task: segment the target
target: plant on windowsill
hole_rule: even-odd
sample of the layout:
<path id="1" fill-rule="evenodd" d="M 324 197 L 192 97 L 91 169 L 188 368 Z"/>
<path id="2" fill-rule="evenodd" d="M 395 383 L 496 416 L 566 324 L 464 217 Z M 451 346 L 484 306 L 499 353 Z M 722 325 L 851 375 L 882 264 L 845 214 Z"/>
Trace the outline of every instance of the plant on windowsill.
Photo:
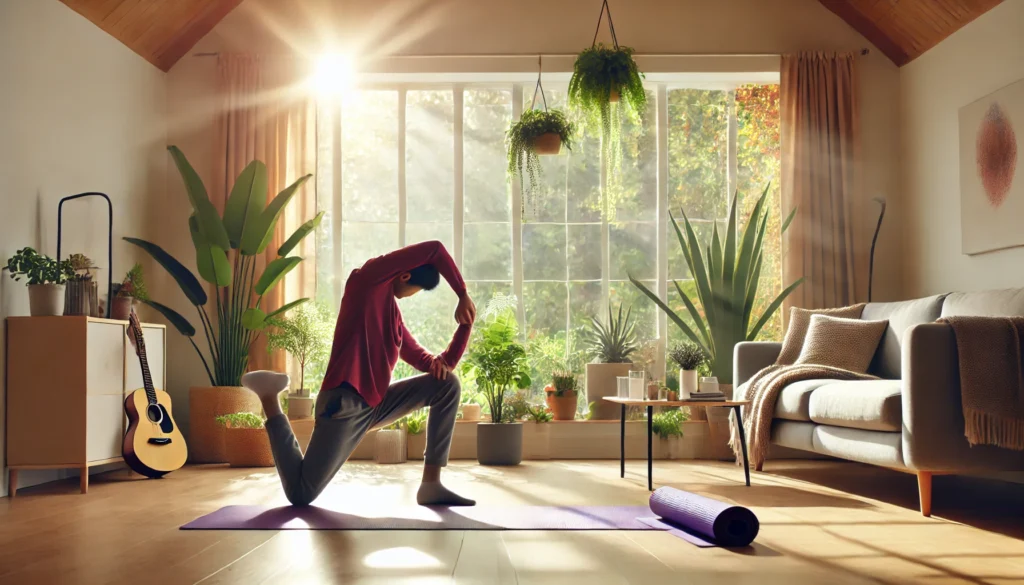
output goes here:
<path id="1" fill-rule="evenodd" d="M 300 375 L 298 388 L 289 397 L 290 408 L 289 417 L 295 419 L 310 418 L 312 414 L 314 400 L 309 389 L 304 384 L 307 367 L 325 360 L 329 357 L 334 327 L 329 310 L 321 303 L 306 304 L 291 310 L 291 316 L 282 318 L 274 317 L 268 320 L 267 345 L 268 351 L 285 350 L 298 362 Z"/>
<path id="2" fill-rule="evenodd" d="M 553 418 L 552 414 L 544 405 L 534 405 L 529 408 L 528 416 L 529 420 L 538 424 L 550 422 Z"/>
<path id="3" fill-rule="evenodd" d="M 224 462 L 224 432 L 214 421 L 215 416 L 240 411 L 259 412 L 260 404 L 254 394 L 240 387 L 240 376 L 248 369 L 250 349 L 267 325 L 267 321 L 308 300 L 301 299 L 276 307 L 264 307 L 264 297 L 302 261 L 301 257 L 289 255 L 308 234 L 314 231 L 323 216 L 323 211 L 302 225 L 273 253 L 266 253 L 284 208 L 311 175 L 302 176 L 267 203 L 269 185 L 267 168 L 261 161 L 253 161 L 241 172 L 230 192 L 222 217 L 213 205 L 199 176 L 178 147 L 170 146 L 169 151 L 181 175 L 192 210 L 188 226 L 200 278 L 215 288 L 211 296 L 193 272 L 158 245 L 138 238 L 124 238 L 148 253 L 171 275 L 199 316 L 207 347 L 206 356 L 195 342 L 196 328 L 183 316 L 169 307 L 153 300 L 145 302 L 165 317 L 192 345 L 204 365 L 211 386 L 190 388 L 189 402 L 191 431 L 189 444 L 190 460 L 197 462 Z M 256 268 L 266 260 L 265 268 L 259 274 Z"/>
<path id="4" fill-rule="evenodd" d="M 477 450 L 479 463 L 486 465 L 518 465 L 522 459 L 523 428 L 521 423 L 511 420 L 512 409 L 506 407 L 506 401 L 513 390 L 530 388 L 529 366 L 525 349 L 518 341 L 518 326 L 514 310 L 505 297 L 495 297 L 481 315 L 482 324 L 476 328 L 466 361 L 472 369 L 478 386 L 486 398 L 492 414 L 492 422 L 477 424 Z"/>
<path id="5" fill-rule="evenodd" d="M 11 278 L 19 283 L 24 277 L 27 281 L 31 316 L 59 316 L 63 314 L 65 299 L 65 282 L 74 274 L 70 262 L 65 260 L 61 262 L 37 252 L 31 246 L 19 250 L 8 260 L 4 269 L 10 273 Z"/>
<path id="6" fill-rule="evenodd" d="M 128 320 L 133 307 L 136 301 L 145 302 L 149 300 L 148 292 L 145 281 L 141 263 L 136 263 L 127 273 L 121 283 L 114 285 L 114 298 L 111 305 L 111 319 Z"/>
<path id="7" fill-rule="evenodd" d="M 239 412 L 215 417 L 215 421 L 225 429 L 224 438 L 226 459 L 231 467 L 271 467 L 275 465 L 268 437 L 264 427 L 265 421 L 262 416 L 249 412 Z"/>
<path id="8" fill-rule="evenodd" d="M 630 307 L 623 316 L 623 308 L 621 304 L 615 314 L 609 306 L 607 319 L 604 323 L 592 316 L 588 327 L 584 330 L 582 338 L 587 354 L 592 358 L 592 362 L 586 365 L 586 400 L 592 404 L 597 403 L 591 415 L 594 420 L 610 420 L 619 418 L 619 406 L 603 401 L 603 397 L 617 395 L 617 377 L 626 376 L 633 367 L 631 357 L 638 347 L 635 332 L 635 322 L 632 318 Z"/>
<path id="9" fill-rule="evenodd" d="M 553 392 L 547 393 L 547 402 L 555 420 L 561 421 L 574 420 L 577 412 L 578 400 L 577 386 L 578 382 L 577 376 L 571 372 L 565 371 L 555 371 L 552 376 L 552 382 Z"/>

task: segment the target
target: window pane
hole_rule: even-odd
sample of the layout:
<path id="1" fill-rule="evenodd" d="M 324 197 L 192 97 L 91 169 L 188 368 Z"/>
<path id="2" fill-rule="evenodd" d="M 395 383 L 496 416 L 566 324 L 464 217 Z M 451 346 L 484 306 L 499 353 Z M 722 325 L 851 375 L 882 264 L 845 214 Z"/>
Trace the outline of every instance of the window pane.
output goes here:
<path id="1" fill-rule="evenodd" d="M 507 282 L 467 281 L 467 290 L 478 309 L 478 317 L 482 314 L 491 298 L 498 293 L 506 295 L 513 295 L 512 284 Z"/>
<path id="2" fill-rule="evenodd" d="M 690 275 L 678 238 L 670 222 L 668 228 L 668 262 L 669 279 L 689 279 Z M 691 224 L 702 251 L 706 251 L 708 245 L 712 241 L 714 222 L 702 220 L 691 220 Z M 717 221 L 720 239 L 724 234 L 727 226 L 726 221 Z M 679 226 L 685 236 L 685 227 L 681 219 L 678 219 Z M 706 259 L 706 252 L 702 259 Z"/>
<path id="3" fill-rule="evenodd" d="M 597 224 L 568 225 L 569 276 L 570 280 L 598 280 L 602 278 L 601 271 L 602 256 L 601 247 L 601 225 Z"/>
<path id="4" fill-rule="evenodd" d="M 566 283 L 544 282 L 533 282 L 523 284 L 524 303 L 527 325 L 526 329 L 529 335 L 552 335 L 558 332 L 564 332 L 566 328 L 567 296 L 567 287 Z"/>
<path id="5" fill-rule="evenodd" d="M 511 120 L 512 110 L 511 90 L 487 89 L 465 89 L 464 96 L 464 196 L 466 221 L 510 221 L 511 195 L 510 185 L 506 178 L 507 161 L 504 138 Z"/>
<path id="6" fill-rule="evenodd" d="M 454 237 L 453 232 L 453 227 L 451 223 L 408 223 L 406 227 L 406 245 L 409 245 L 426 241 L 437 240 L 442 242 L 451 255 L 452 254 Z"/>
<path id="7" fill-rule="evenodd" d="M 618 221 L 656 221 L 657 209 L 657 106 L 655 92 L 647 91 L 647 108 L 635 122 L 628 116 L 623 116 L 621 134 L 621 167 L 619 172 L 608 173 L 609 202 L 614 203 L 615 214 L 614 219 Z"/>
<path id="8" fill-rule="evenodd" d="M 453 168 L 454 116 L 452 91 L 408 91 L 406 99 L 406 182 L 407 216 L 418 221 L 451 221 L 453 216 L 454 188 Z"/>
<path id="9" fill-rule="evenodd" d="M 652 279 L 656 277 L 657 265 L 657 235 L 654 223 L 626 223 L 610 225 L 610 280 L 626 280 L 631 275 L 638 279 Z"/>
<path id="10" fill-rule="evenodd" d="M 600 139 L 594 136 L 592 132 L 577 132 L 575 144 L 567 159 L 568 167 L 566 181 L 568 197 L 567 217 L 570 222 L 601 222 L 600 145 Z"/>
<path id="11" fill-rule="evenodd" d="M 727 214 L 728 122 L 727 99 L 729 94 L 724 91 L 685 89 L 676 89 L 668 91 L 669 195 L 669 204 L 674 214 L 681 208 L 690 218 L 711 219 L 725 218 Z"/>
<path id="12" fill-rule="evenodd" d="M 553 224 L 525 224 L 523 228 L 523 250 L 524 280 L 565 280 L 567 275 L 566 270 L 566 230 L 565 225 Z"/>
<path id="13" fill-rule="evenodd" d="M 682 301 L 676 288 L 670 283 L 668 289 L 668 298 L 667 302 L 670 307 L 693 331 L 697 332 L 694 321 Z M 681 329 L 669 319 L 667 333 L 669 349 L 683 342 L 692 342 Z M 697 298 L 695 286 L 692 280 L 679 281 L 679 285 L 697 309 L 703 316 L 703 311 Z"/>
<path id="14" fill-rule="evenodd" d="M 464 277 L 473 280 L 512 280 L 511 257 L 511 225 L 507 224 L 487 223 L 489 224 L 465 224 L 464 229 Z"/>
<path id="15" fill-rule="evenodd" d="M 398 95 L 396 91 L 351 91 L 344 94 L 342 106 L 342 161 L 343 203 L 344 219 L 350 221 L 398 221 L 398 134 L 397 113 Z"/>
<path id="16" fill-rule="evenodd" d="M 361 267 L 369 259 L 393 251 L 398 247 L 398 223 L 385 223 L 377 224 L 344 222 L 342 226 L 342 239 L 343 269 L 345 279 L 353 269 Z"/>
<path id="17" fill-rule="evenodd" d="M 571 328 L 575 331 L 590 324 L 590 317 L 605 318 L 600 314 L 601 306 L 601 282 L 594 282 L 578 283 L 574 282 L 569 284 Z"/>
<path id="18" fill-rule="evenodd" d="M 406 326 L 420 344 L 435 356 L 447 347 L 457 327 L 454 317 L 454 312 L 459 299 L 443 279 L 438 287 L 432 291 L 427 291 L 399 301 L 399 306 Z"/>
<path id="19" fill-rule="evenodd" d="M 637 325 L 635 330 L 638 340 L 643 341 L 656 339 L 656 327 L 658 307 L 643 292 L 630 282 L 612 282 L 610 286 L 610 306 L 616 313 L 620 302 L 624 308 L 624 316 L 626 310 L 632 309 L 631 316 Z M 656 292 L 656 281 L 642 281 L 645 286 Z"/>

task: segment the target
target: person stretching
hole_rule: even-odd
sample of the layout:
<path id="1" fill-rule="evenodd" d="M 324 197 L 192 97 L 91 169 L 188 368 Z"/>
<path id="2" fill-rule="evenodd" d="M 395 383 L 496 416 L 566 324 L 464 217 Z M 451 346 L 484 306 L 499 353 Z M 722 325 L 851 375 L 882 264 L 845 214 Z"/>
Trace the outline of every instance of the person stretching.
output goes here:
<path id="1" fill-rule="evenodd" d="M 241 383 L 259 396 L 267 416 L 266 427 L 277 470 L 287 499 L 294 505 L 308 505 L 323 491 L 369 429 L 392 423 L 412 411 L 429 405 L 423 476 L 416 498 L 420 505 L 472 506 L 475 502 L 451 492 L 440 483 L 440 470 L 446 465 L 461 395 L 459 380 L 452 371 L 466 348 L 477 309 L 453 260 L 440 242 L 433 241 L 412 245 L 368 261 L 360 268 L 352 271 L 346 285 L 338 317 L 329 364 L 316 402 L 314 429 L 304 458 L 279 401 L 279 394 L 288 387 L 288 375 L 258 370 L 244 375 Z M 458 326 L 447 349 L 435 357 L 421 347 L 406 327 L 396 301 L 436 287 L 442 275 L 460 299 L 454 315 Z M 399 357 L 424 374 L 391 383 L 391 375 Z"/>

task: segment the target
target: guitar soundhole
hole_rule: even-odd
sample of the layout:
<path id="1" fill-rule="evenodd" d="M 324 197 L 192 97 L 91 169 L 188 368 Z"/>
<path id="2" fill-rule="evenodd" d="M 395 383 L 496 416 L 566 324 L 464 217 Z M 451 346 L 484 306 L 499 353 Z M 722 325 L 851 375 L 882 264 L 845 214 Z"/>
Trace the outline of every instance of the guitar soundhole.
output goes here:
<path id="1" fill-rule="evenodd" d="M 163 410 L 156 404 L 152 404 L 147 407 L 147 415 L 150 421 L 158 424 L 162 422 L 163 416 Z"/>

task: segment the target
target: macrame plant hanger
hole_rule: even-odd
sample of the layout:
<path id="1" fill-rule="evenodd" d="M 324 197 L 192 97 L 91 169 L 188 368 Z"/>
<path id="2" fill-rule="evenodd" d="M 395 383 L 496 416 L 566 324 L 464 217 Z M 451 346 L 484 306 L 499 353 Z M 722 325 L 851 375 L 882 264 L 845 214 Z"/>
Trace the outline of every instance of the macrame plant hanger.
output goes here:
<path id="1" fill-rule="evenodd" d="M 614 47 L 617 51 L 619 47 L 613 23 L 608 0 L 603 0 L 601 10 L 599 14 L 599 18 L 592 43 L 592 48 L 596 48 L 597 43 L 597 39 L 599 32 L 601 23 L 606 11 L 609 21 L 608 25 L 613 42 Z"/>
<path id="2" fill-rule="evenodd" d="M 530 108 L 531 110 L 535 109 L 537 94 L 540 93 L 543 103 L 545 112 L 549 111 L 541 81 L 542 73 L 542 56 L 538 54 L 538 77 Z"/>

